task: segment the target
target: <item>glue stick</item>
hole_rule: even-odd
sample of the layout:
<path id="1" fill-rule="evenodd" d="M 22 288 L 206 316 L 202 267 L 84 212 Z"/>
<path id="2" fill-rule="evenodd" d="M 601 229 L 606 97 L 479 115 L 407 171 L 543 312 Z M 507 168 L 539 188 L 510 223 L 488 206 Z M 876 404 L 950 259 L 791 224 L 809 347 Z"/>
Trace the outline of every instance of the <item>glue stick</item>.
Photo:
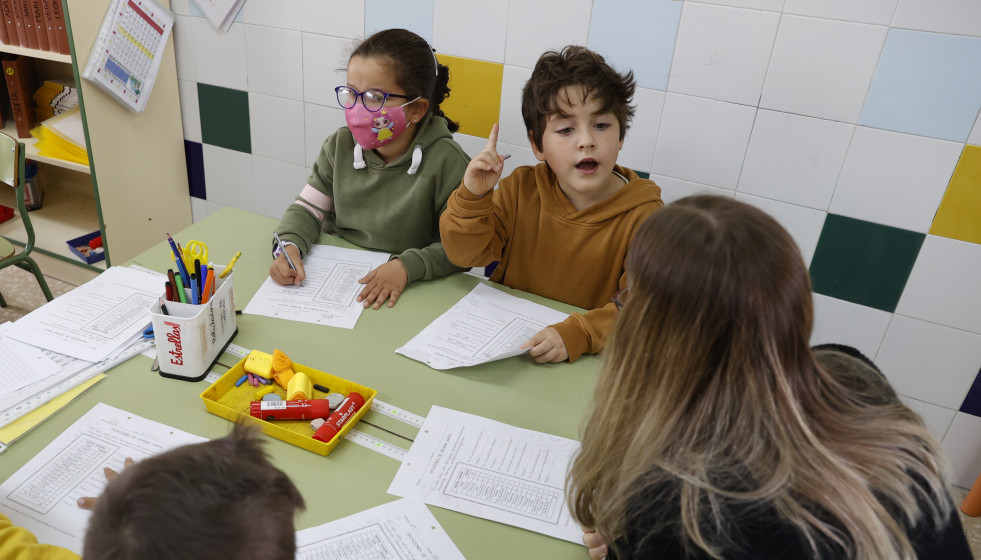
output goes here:
<path id="1" fill-rule="evenodd" d="M 315 439 L 326 443 L 330 441 L 336 436 L 343 426 L 365 403 L 363 396 L 355 392 L 351 392 L 346 399 L 317 431 L 312 437 Z"/>
<path id="2" fill-rule="evenodd" d="M 289 401 L 256 401 L 250 402 L 250 416 L 264 420 L 299 420 L 317 418 L 325 418 L 330 416 L 329 402 L 325 399 L 313 399 L 309 400 Z"/>

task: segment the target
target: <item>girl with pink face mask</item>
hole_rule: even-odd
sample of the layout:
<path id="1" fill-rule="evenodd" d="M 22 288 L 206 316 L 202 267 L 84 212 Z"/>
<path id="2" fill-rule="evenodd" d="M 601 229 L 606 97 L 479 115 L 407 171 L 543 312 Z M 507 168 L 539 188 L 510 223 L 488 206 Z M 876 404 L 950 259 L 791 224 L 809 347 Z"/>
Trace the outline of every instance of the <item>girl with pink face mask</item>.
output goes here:
<path id="1" fill-rule="evenodd" d="M 423 38 L 405 29 L 390 29 L 375 33 L 356 47 L 347 64 L 347 82 L 335 88 L 338 103 L 344 110 L 347 124 L 325 140 L 306 185 L 286 211 L 276 231 L 283 245 L 273 240 L 273 260 L 269 275 L 281 285 L 301 284 L 305 276 L 301 258 L 321 234 L 334 234 L 366 249 L 392 253 L 392 259 L 359 279 L 364 286 L 357 299 L 366 307 L 393 306 L 409 282 L 427 280 L 463 270 L 449 263 L 440 241 L 438 225 L 450 194 L 460 183 L 470 159 L 451 136 L 460 126 L 445 116 L 439 106 L 449 94 L 447 67 L 438 63 L 435 52 Z"/>

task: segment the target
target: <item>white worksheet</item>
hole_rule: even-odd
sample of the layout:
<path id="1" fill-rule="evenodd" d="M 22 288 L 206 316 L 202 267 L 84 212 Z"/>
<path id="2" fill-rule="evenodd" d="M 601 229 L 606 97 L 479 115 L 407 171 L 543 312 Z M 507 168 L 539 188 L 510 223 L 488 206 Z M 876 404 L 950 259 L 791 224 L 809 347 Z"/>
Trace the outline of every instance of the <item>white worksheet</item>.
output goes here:
<path id="1" fill-rule="evenodd" d="M 486 418 L 437 406 L 433 406 L 388 490 L 390 494 L 402 497 L 414 497 L 428 504 L 526 529 L 571 542 L 582 544 L 582 529 L 572 518 L 566 506 L 564 491 L 565 476 L 571 461 L 580 448 L 578 441 L 515 427 Z"/>
<path id="2" fill-rule="evenodd" d="M 8 336 L 30 344 L 91 362 L 98 362 L 108 357 L 129 341 L 149 323 L 149 306 L 164 293 L 164 275 L 127 267 L 111 267 L 96 278 L 40 307 L 18 320 Z"/>
<path id="3" fill-rule="evenodd" d="M 375 559 L 398 560 L 466 560 L 429 510 L 422 502 L 412 499 L 401 499 L 322 525 L 297 532 L 297 560 L 358 560 Z"/>
<path id="4" fill-rule="evenodd" d="M 548 326 L 563 321 L 569 315 L 544 306 L 513 296 L 484 284 L 478 284 L 473 290 L 396 352 L 440 370 L 475 365 L 519 355 L 528 351 L 519 348 L 535 334 Z"/>
<path id="5" fill-rule="evenodd" d="M 57 373 L 61 368 L 57 362 L 49 358 L 42 349 L 24 343 L 6 336 L 12 327 L 12 323 L 0 323 L 0 398 L 35 382 Z"/>
<path id="6" fill-rule="evenodd" d="M 106 405 L 100 402 L 60 435 L 0 486 L 0 510 L 17 525 L 29 529 L 40 542 L 65 547 L 80 554 L 90 513 L 78 507 L 77 498 L 85 496 L 100 496 L 106 482 L 104 467 L 121 471 L 125 458 L 131 457 L 137 461 L 181 445 L 201 442 L 205 439 Z"/>
<path id="7" fill-rule="evenodd" d="M 242 313 L 274 317 L 296 321 L 353 329 L 363 309 L 363 304 L 356 301 L 356 297 L 365 287 L 357 281 L 390 259 L 390 254 L 322 245 L 313 245 L 303 259 L 305 281 L 299 286 L 281 286 L 268 277 L 245 308 Z"/>

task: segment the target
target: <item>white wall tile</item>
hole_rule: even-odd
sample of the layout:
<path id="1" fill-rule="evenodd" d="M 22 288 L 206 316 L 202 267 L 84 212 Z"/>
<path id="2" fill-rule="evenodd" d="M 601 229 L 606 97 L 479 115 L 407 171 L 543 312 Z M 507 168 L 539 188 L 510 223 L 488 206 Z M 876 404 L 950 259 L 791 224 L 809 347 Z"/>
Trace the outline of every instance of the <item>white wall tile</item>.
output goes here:
<path id="1" fill-rule="evenodd" d="M 591 0 L 539 0 L 534 2 L 514 2 L 509 5 L 505 57 L 506 64 L 532 68 L 540 55 L 547 50 L 558 49 L 570 44 L 587 45 L 591 12 Z"/>
<path id="2" fill-rule="evenodd" d="M 781 20 L 770 64 L 763 89 L 760 107 L 770 109 L 852 123 L 856 123 L 872 78 L 888 27 L 784 15 Z"/>
<path id="3" fill-rule="evenodd" d="M 677 94 L 667 93 L 654 160 L 654 171 L 659 174 L 707 185 L 731 189 L 736 188 L 757 109 L 752 107 Z"/>
<path id="4" fill-rule="evenodd" d="M 299 165 L 305 165 L 305 147 L 304 136 L 301 132 L 304 127 L 304 106 L 302 102 L 250 92 L 249 97 L 249 110 L 252 154 Z"/>
<path id="5" fill-rule="evenodd" d="M 942 441 L 954 417 L 956 410 L 948 409 L 929 403 L 923 401 L 900 395 L 901 401 L 909 408 L 921 417 L 929 431 L 938 442 Z"/>
<path id="6" fill-rule="evenodd" d="M 659 130 L 662 111 L 665 97 L 665 93 L 657 90 L 642 88 L 637 88 L 634 99 L 634 104 L 636 108 L 634 118 L 628 130 L 618 158 L 618 163 L 623 166 L 650 173 L 651 169 Z"/>
<path id="7" fill-rule="evenodd" d="M 220 210 L 228 205 L 221 204 L 209 201 L 206 201 L 206 209 L 207 215 L 212 214 Z"/>
<path id="8" fill-rule="evenodd" d="M 195 197 L 190 198 L 192 217 L 192 223 L 196 223 L 201 220 L 210 215 L 209 207 L 205 200 Z"/>
<path id="9" fill-rule="evenodd" d="M 530 148 L 530 143 L 527 136 L 527 130 L 521 114 L 521 91 L 531 74 L 531 69 L 505 65 L 503 69 L 499 134 L 499 141 Z M 489 130 L 485 133 L 489 134 Z"/>
<path id="10" fill-rule="evenodd" d="M 730 197 L 734 196 L 734 191 L 692 182 L 652 173 L 650 178 L 661 188 L 661 196 L 665 205 L 688 196 L 706 194 Z"/>
<path id="11" fill-rule="evenodd" d="M 758 111 L 739 183 L 738 191 L 822 210 L 829 207 L 855 126 L 845 123 L 765 110 Z"/>
<path id="12" fill-rule="evenodd" d="M 947 408 L 959 409 L 981 366 L 981 335 L 976 334 L 903 316 L 898 314 L 893 317 L 875 361 L 899 393 Z"/>
<path id="13" fill-rule="evenodd" d="M 859 126 L 855 131 L 830 207 L 831 212 L 850 217 L 923 233 L 929 230 L 964 144 Z"/>
<path id="14" fill-rule="evenodd" d="M 303 97 L 304 101 L 331 107 L 339 108 L 334 88 L 347 83 L 347 76 L 346 69 L 353 44 L 350 39 L 342 39 L 320 35 L 304 33 L 302 39 L 303 61 Z"/>
<path id="15" fill-rule="evenodd" d="M 248 83 L 249 91 L 301 101 L 303 100 L 303 55 L 300 32 L 253 25 L 244 25 L 246 32 Z"/>
<path id="16" fill-rule="evenodd" d="M 339 128 L 346 125 L 344 111 L 338 108 L 306 103 L 304 107 L 304 144 L 305 164 L 307 168 L 311 168 L 318 157 L 324 141 Z"/>
<path id="17" fill-rule="evenodd" d="M 891 313 L 818 294 L 812 293 L 815 313 L 814 326 L 811 338 L 811 345 L 830 343 L 844 344 L 854 347 L 867 356 L 871 357 L 876 355 L 891 318 Z"/>
<path id="18" fill-rule="evenodd" d="M 981 145 L 981 112 L 979 115 L 976 120 L 976 121 L 967 141 L 967 144 L 974 145 Z"/>
<path id="19" fill-rule="evenodd" d="M 778 12 L 782 11 L 784 4 L 784 0 L 686 0 L 684 4 L 701 3 L 753 9 Z"/>
<path id="20" fill-rule="evenodd" d="M 433 38 L 433 47 L 440 53 L 474 59 L 500 63 L 504 62 L 507 27 L 508 1 L 491 6 L 480 0 L 435 0 L 434 5 Z M 475 24 L 474 14 L 479 14 L 479 24 Z"/>
<path id="21" fill-rule="evenodd" d="M 215 29 L 207 19 L 190 17 L 194 48 L 196 80 L 200 82 L 244 91 L 248 89 L 246 54 L 245 25 L 234 25 L 225 33 Z"/>
<path id="22" fill-rule="evenodd" d="M 196 82 L 182 80 L 178 80 L 178 83 L 184 139 L 195 142 L 202 142 L 202 136 L 197 86 Z"/>
<path id="23" fill-rule="evenodd" d="M 320 0 L 300 0 L 302 31 L 352 39 L 364 37 L 364 22 L 365 4 L 364 0 L 345 0 L 341 9 L 337 3 Z"/>
<path id="24" fill-rule="evenodd" d="M 301 13 L 300 0 L 250 0 L 243 5 L 241 13 L 243 23 L 274 27 L 294 31 L 301 31 Z"/>
<path id="25" fill-rule="evenodd" d="M 203 157 L 206 187 L 209 202 L 238 208 L 250 211 L 255 211 L 252 171 L 252 155 L 207 144 L 203 144 Z"/>
<path id="26" fill-rule="evenodd" d="M 179 79 L 197 81 L 196 72 L 195 57 L 191 19 L 189 16 L 175 15 L 175 21 L 173 30 L 176 62 L 177 75 Z"/>
<path id="27" fill-rule="evenodd" d="M 189 15 L 189 2 L 192 0 L 171 0 L 169 9 L 176 15 Z"/>
<path id="28" fill-rule="evenodd" d="M 974 416 L 966 413 L 957 412 L 942 442 L 952 468 L 952 480 L 954 484 L 970 489 L 981 473 L 981 443 L 979 443 L 979 434 L 981 434 L 981 417 Z"/>
<path id="29" fill-rule="evenodd" d="M 255 156 L 253 160 L 253 171 L 256 212 L 272 218 L 279 219 L 283 216 L 284 211 L 292 202 L 305 184 L 308 177 L 305 167 L 263 157 Z"/>
<path id="30" fill-rule="evenodd" d="M 807 266 L 809 266 L 816 248 L 824 224 L 826 212 L 765 198 L 736 193 L 736 199 L 758 207 L 772 216 L 788 231 L 795 241 Z"/>
<path id="31" fill-rule="evenodd" d="M 888 25 L 892 19 L 898 0 L 863 0 L 858 2 L 851 0 L 787 0 L 783 13 L 871 24 Z"/>
<path id="32" fill-rule="evenodd" d="M 964 35 L 981 36 L 981 3 L 976 0 L 900 0 L 891 23 L 893 27 Z"/>
<path id="33" fill-rule="evenodd" d="M 668 85 L 668 91 L 756 106 L 759 102 L 764 80 L 780 17 L 779 13 L 716 6 L 694 3 L 684 3 Z"/>
<path id="34" fill-rule="evenodd" d="M 981 333 L 981 292 L 978 288 L 978 280 L 981 276 L 981 245 L 927 234 L 897 307 L 896 313 L 976 333 Z"/>

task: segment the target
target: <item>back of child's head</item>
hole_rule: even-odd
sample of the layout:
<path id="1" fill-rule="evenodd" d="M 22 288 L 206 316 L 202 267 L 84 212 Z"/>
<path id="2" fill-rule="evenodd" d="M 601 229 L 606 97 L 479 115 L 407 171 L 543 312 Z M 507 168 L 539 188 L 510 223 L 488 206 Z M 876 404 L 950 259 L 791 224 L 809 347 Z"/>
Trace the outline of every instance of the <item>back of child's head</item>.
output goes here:
<path id="1" fill-rule="evenodd" d="M 581 88 L 583 102 L 590 97 L 600 100 L 602 104 L 601 112 L 612 112 L 618 120 L 620 128 L 620 141 L 624 138 L 635 110 L 631 103 L 636 85 L 632 71 L 622 74 L 611 67 L 602 56 L 584 47 L 571 45 L 559 51 L 547 51 L 538 59 L 531 76 L 524 86 L 522 94 L 522 114 L 525 125 L 535 145 L 540 148 L 548 116 L 560 113 L 560 103 L 571 105 L 578 100 L 568 99 L 568 88 L 572 86 Z"/>
<path id="2" fill-rule="evenodd" d="M 446 118 L 450 132 L 456 132 L 459 128 L 459 124 L 449 119 L 440 108 L 441 103 L 449 96 L 449 68 L 437 62 L 434 50 L 425 39 L 414 33 L 405 29 L 388 29 L 374 33 L 355 47 L 351 57 L 373 58 L 387 66 L 398 85 L 402 88 L 409 99 L 420 97 L 430 101 L 430 113 Z"/>
<path id="3" fill-rule="evenodd" d="M 293 560 L 295 553 L 294 513 L 305 505 L 298 490 L 284 473 L 272 465 L 263 451 L 255 429 L 239 425 L 226 437 L 208 442 L 180 447 L 142 461 L 126 469 L 108 484 L 95 505 L 85 538 L 83 557 L 87 560 L 121 560 L 125 559 L 164 560 L 248 558 L 258 560 Z"/>

